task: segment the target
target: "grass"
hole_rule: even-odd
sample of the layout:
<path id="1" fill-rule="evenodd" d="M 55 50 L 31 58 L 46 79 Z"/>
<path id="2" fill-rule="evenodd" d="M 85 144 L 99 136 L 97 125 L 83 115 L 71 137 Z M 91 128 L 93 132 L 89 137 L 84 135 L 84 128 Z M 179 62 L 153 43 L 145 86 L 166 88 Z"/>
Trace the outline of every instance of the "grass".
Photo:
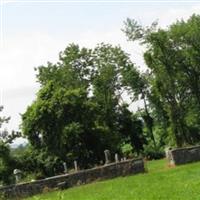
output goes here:
<path id="1" fill-rule="evenodd" d="M 47 193 L 29 198 L 25 200 L 200 200 L 200 162 L 181 166 L 172 168 L 169 168 L 165 160 L 159 160 L 157 161 L 151 161 L 147 163 L 148 168 L 149 172 L 145 174 L 141 174 L 127 177 L 121 177 L 106 181 L 98 182 L 82 186 L 73 188 L 66 190 Z"/>

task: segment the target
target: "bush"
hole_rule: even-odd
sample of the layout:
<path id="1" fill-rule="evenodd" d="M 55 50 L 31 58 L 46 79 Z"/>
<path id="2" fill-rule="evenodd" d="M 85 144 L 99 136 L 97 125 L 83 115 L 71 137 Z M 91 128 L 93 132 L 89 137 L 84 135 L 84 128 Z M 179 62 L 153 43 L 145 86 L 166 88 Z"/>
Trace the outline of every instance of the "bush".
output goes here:
<path id="1" fill-rule="evenodd" d="M 155 148 L 153 145 L 150 144 L 145 146 L 144 145 L 144 149 L 143 156 L 150 160 L 155 159 L 160 159 L 165 157 L 165 155 L 164 148 L 162 147 L 156 146 Z"/>
<path id="2" fill-rule="evenodd" d="M 124 144 L 123 144 L 121 148 L 123 155 L 124 156 L 128 158 L 133 157 L 133 146 L 132 148 L 131 144 L 126 143 Z"/>

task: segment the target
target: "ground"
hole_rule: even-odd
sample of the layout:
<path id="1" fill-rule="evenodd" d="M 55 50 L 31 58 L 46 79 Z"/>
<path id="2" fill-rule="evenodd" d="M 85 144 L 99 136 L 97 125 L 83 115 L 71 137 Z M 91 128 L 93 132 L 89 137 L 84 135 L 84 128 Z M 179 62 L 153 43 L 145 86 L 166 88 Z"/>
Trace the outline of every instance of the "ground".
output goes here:
<path id="1" fill-rule="evenodd" d="M 116 178 L 111 180 L 99 182 L 94 183 L 61 191 L 47 193 L 26 199 L 27 200 L 200 200 L 200 162 L 191 164 L 184 165 L 177 167 L 168 167 L 166 160 L 160 160 L 154 161 L 147 162 L 148 173 L 125 177 Z"/>

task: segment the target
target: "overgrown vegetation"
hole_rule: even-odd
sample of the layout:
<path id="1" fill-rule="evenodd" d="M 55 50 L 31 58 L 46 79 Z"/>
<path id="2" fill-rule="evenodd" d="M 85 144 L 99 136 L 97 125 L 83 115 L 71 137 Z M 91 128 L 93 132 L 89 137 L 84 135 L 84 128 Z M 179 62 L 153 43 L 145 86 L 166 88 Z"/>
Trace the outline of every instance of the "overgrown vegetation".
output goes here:
<path id="1" fill-rule="evenodd" d="M 0 128 L 2 128 L 2 130 L 0 132 L 0 185 L 3 184 L 9 184 L 14 182 L 13 172 L 14 168 L 18 166 L 17 162 L 13 157 L 11 154 L 9 145 L 15 138 L 20 136 L 20 133 L 13 131 L 10 135 L 8 132 L 3 126 L 7 123 L 8 123 L 10 119 L 9 117 L 1 116 L 0 119 Z M 4 107 L 0 107 L 0 112 L 2 112 L 3 108 Z"/>
<path id="2" fill-rule="evenodd" d="M 181 146 L 198 144 L 200 140 L 200 62 L 199 58 L 200 48 L 200 16 L 194 14 L 186 21 L 178 21 L 165 29 L 159 28 L 156 22 L 149 27 L 142 27 L 135 20 L 129 19 L 125 22 L 124 31 L 128 39 L 133 42 L 138 41 L 145 47 L 144 57 L 147 69 L 145 72 L 140 72 L 127 53 L 120 48 L 107 44 L 99 44 L 94 49 L 82 48 L 74 44 L 69 45 L 60 55 L 57 64 L 49 63 L 45 66 L 40 66 L 36 69 L 37 73 L 37 79 L 41 86 L 34 101 L 22 116 L 21 130 L 24 137 L 28 138 L 29 144 L 17 156 L 13 156 L 15 164 L 11 165 L 9 149 L 5 142 L 1 142 L 1 164 L 9 173 L 5 176 L 10 178 L 11 170 L 8 166 L 22 169 L 25 174 L 35 174 L 36 178 L 40 178 L 62 173 L 64 169 L 62 163 L 66 161 L 68 168 L 72 167 L 73 161 L 77 160 L 80 168 L 86 168 L 101 164 L 104 159 L 103 150 L 108 149 L 113 153 L 130 157 L 141 155 L 150 159 L 157 159 L 164 156 L 164 147 L 169 146 Z M 137 100 L 144 104 L 136 113 L 130 109 L 130 104 L 134 104 Z M 8 182 L 2 179 L 6 184 Z"/>

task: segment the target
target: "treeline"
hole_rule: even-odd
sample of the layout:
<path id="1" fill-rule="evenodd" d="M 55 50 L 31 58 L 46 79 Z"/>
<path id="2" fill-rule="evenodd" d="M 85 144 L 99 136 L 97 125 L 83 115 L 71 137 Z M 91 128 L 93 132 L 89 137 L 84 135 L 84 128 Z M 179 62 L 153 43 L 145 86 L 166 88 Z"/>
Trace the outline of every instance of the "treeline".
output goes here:
<path id="1" fill-rule="evenodd" d="M 147 72 L 140 72 L 127 53 L 120 48 L 107 44 L 97 45 L 94 49 L 82 48 L 74 44 L 69 45 L 59 56 L 59 60 L 56 64 L 51 63 L 37 68 L 37 79 L 41 86 L 34 101 L 22 116 L 22 133 L 29 141 L 29 145 L 17 159 L 18 166 L 28 173 L 37 173 L 44 177 L 63 172 L 62 162 L 66 162 L 69 168 L 76 159 L 81 168 L 87 168 L 101 163 L 104 159 L 103 150 L 108 149 L 113 153 L 131 157 L 141 155 L 150 158 L 162 158 L 166 146 L 181 146 L 197 144 L 200 140 L 200 16 L 194 14 L 186 21 L 178 21 L 165 29 L 159 28 L 156 22 L 148 27 L 143 27 L 134 20 L 129 19 L 125 22 L 123 30 L 129 40 L 133 42 L 138 41 L 145 47 L 144 58 L 147 68 Z M 142 102 L 143 106 L 136 112 L 130 111 L 130 105 L 137 101 Z M 127 94 L 130 100 L 126 99 Z"/>

